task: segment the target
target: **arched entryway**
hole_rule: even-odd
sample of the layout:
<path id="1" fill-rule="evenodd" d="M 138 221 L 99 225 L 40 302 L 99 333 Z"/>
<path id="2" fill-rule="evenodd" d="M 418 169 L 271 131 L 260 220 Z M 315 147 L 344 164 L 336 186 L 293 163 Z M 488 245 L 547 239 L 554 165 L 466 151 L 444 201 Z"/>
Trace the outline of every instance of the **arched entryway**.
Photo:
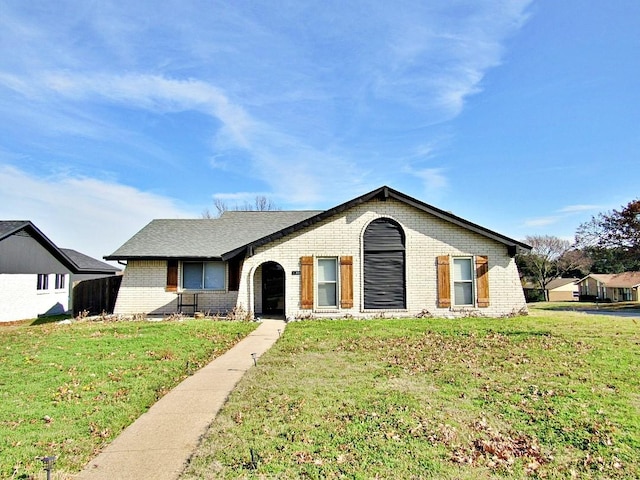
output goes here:
<path id="1" fill-rule="evenodd" d="M 262 264 L 260 269 L 261 271 L 261 300 L 262 314 L 266 316 L 280 316 L 284 315 L 285 309 L 285 272 L 281 265 L 275 262 L 270 261 Z"/>
<path id="2" fill-rule="evenodd" d="M 401 226 L 396 222 L 388 218 L 379 218 L 370 223 L 364 233 L 363 243 L 364 249 L 364 309 L 406 309 L 405 260 L 405 236 Z"/>

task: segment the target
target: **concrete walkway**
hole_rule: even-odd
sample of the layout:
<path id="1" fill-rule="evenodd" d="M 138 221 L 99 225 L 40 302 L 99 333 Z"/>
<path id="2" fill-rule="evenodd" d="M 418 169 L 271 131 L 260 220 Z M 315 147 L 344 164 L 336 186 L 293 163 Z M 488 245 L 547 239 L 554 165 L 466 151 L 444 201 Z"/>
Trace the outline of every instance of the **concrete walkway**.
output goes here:
<path id="1" fill-rule="evenodd" d="M 185 380 L 163 397 L 124 431 L 100 454 L 88 463 L 80 474 L 74 477 L 78 480 L 95 479 L 115 480 L 134 479 L 173 480 L 177 478 L 230 393 L 246 371 L 254 365 L 252 353 L 258 358 L 274 344 L 285 327 L 285 321 L 264 319 L 257 329 L 231 349 Z"/>

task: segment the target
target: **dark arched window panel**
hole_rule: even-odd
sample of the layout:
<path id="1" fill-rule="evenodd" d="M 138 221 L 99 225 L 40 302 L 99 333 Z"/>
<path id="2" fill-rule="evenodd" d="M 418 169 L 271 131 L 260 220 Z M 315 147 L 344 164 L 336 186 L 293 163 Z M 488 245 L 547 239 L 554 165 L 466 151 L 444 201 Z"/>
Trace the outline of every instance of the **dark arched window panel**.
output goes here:
<path id="1" fill-rule="evenodd" d="M 405 258 L 405 237 L 401 226 L 396 222 L 388 218 L 382 218 L 372 221 L 364 232 L 364 309 L 406 309 Z"/>

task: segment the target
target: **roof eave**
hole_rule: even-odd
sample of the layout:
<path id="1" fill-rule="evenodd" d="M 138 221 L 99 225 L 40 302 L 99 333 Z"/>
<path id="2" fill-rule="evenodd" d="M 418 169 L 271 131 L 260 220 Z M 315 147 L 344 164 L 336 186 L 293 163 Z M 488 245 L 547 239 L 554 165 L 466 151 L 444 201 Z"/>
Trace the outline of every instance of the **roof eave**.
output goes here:
<path id="1" fill-rule="evenodd" d="M 223 254 L 221 259 L 225 260 L 232 258 L 245 251 L 249 253 L 254 249 L 295 232 L 301 229 L 315 224 L 346 210 L 367 202 L 377 197 L 384 201 L 392 198 L 431 214 L 439 218 L 494 240 L 507 246 L 509 255 L 514 256 L 519 253 L 531 251 L 532 247 L 522 242 L 515 240 L 444 211 L 408 196 L 387 186 L 379 188 L 297 223 Z"/>
<path id="2" fill-rule="evenodd" d="M 104 260 L 111 261 L 124 261 L 137 260 L 141 261 L 164 260 L 172 259 L 173 260 L 184 260 L 189 261 L 191 260 L 196 261 L 201 260 L 223 260 L 223 256 L 207 256 L 185 255 L 110 255 L 102 257 Z"/>

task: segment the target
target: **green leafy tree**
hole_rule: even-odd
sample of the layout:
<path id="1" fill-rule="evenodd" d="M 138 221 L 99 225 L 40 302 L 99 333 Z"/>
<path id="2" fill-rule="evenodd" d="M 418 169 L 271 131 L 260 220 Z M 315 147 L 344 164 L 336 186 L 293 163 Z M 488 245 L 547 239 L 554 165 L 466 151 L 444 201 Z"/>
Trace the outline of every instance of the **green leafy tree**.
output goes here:
<path id="1" fill-rule="evenodd" d="M 525 238 L 525 242 L 533 247 L 531 252 L 517 255 L 516 260 L 520 273 L 526 280 L 536 285 L 544 292 L 545 300 L 548 301 L 547 285 L 553 280 L 563 276 L 587 273 L 590 266 L 590 261 L 582 251 L 575 249 L 571 242 L 554 236 L 529 236 Z"/>
<path id="2" fill-rule="evenodd" d="M 633 200 L 620 210 L 615 210 L 598 214 L 579 226 L 576 233 L 576 244 L 588 254 L 594 262 L 593 271 L 597 273 L 615 273 L 640 269 L 640 200 Z"/>

